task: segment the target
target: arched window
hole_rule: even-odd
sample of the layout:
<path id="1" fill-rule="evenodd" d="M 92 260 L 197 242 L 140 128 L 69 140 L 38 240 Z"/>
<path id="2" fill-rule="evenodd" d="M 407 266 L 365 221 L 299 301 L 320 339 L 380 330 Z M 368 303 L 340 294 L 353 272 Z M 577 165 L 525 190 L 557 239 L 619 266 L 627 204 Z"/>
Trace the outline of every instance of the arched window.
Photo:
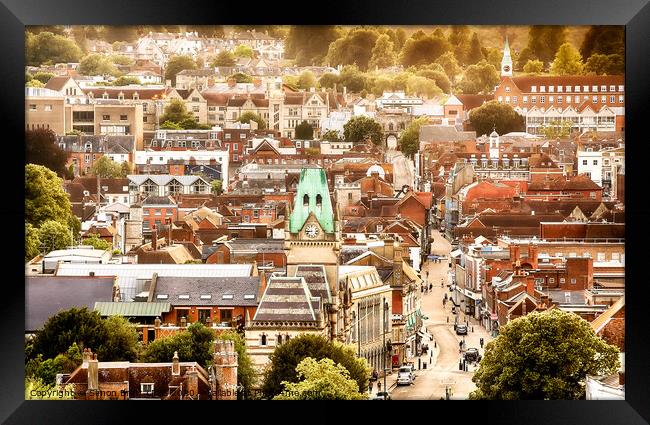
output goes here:
<path id="1" fill-rule="evenodd" d="M 393 123 L 391 123 L 393 122 L 389 123 L 389 131 L 393 131 L 394 129 Z"/>
<path id="2" fill-rule="evenodd" d="M 291 338 L 289 334 L 286 334 L 285 337 L 285 342 L 288 342 L 290 339 Z"/>
<path id="3" fill-rule="evenodd" d="M 265 334 L 262 334 L 261 337 L 261 345 L 266 346 L 267 342 L 267 338 Z"/>
<path id="4" fill-rule="evenodd" d="M 322 197 L 319 193 L 316 198 L 316 206 L 319 212 L 322 208 Z"/>
<path id="5" fill-rule="evenodd" d="M 308 207 L 309 203 L 309 197 L 306 193 L 303 198 L 303 205 L 304 207 Z"/>
<path id="6" fill-rule="evenodd" d="M 277 345 L 281 345 L 282 343 L 282 336 L 283 335 L 279 334 L 277 336 Z"/>

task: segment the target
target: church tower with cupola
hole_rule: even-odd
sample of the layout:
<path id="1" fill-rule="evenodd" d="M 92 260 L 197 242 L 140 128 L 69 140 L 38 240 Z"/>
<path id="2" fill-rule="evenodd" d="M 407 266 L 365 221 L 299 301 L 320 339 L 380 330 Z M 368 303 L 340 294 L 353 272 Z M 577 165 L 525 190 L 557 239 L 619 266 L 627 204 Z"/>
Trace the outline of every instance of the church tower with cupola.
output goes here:
<path id="1" fill-rule="evenodd" d="M 513 77 L 513 66 L 508 39 L 506 36 L 506 38 L 503 55 L 501 63 L 501 77 Z"/>
<path id="2" fill-rule="evenodd" d="M 499 157 L 499 142 L 500 142 L 498 133 L 494 130 L 493 131 L 489 137 L 489 155 L 490 159 L 498 159 Z"/>

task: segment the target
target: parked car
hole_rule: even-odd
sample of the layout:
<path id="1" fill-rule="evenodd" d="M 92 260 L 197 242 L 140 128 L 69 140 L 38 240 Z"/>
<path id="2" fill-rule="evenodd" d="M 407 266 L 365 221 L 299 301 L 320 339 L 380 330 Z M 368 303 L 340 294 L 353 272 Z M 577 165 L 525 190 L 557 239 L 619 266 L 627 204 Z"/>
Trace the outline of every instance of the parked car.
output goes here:
<path id="1" fill-rule="evenodd" d="M 385 392 L 379 392 L 372 397 L 372 400 L 390 400 L 391 398 L 389 393 L 384 391 Z"/>
<path id="2" fill-rule="evenodd" d="M 464 355 L 464 359 L 468 362 L 480 362 L 481 358 L 482 358 L 479 353 L 479 350 L 476 348 L 469 348 L 465 351 Z"/>
<path id="3" fill-rule="evenodd" d="M 457 335 L 467 335 L 468 330 L 467 329 L 467 325 L 463 324 L 458 324 L 457 326 L 456 324 L 455 330 Z"/>
<path id="4" fill-rule="evenodd" d="M 399 368 L 397 380 L 397 385 L 412 385 L 414 382 L 414 375 L 412 371 L 412 367 L 410 366 L 403 366 Z"/>

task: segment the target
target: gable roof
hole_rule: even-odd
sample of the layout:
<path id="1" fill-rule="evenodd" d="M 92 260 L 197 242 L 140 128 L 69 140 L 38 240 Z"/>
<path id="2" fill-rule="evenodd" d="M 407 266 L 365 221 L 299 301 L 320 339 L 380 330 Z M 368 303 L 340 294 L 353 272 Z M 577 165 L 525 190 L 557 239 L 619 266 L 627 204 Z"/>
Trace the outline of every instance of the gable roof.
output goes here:
<path id="1" fill-rule="evenodd" d="M 332 302 L 329 285 L 327 279 L 325 269 L 323 265 L 298 265 L 295 274 L 296 277 L 302 277 L 306 282 L 312 296 L 313 297 L 320 297 L 323 304 L 330 303 Z"/>
<path id="2" fill-rule="evenodd" d="M 159 277 L 156 281 L 154 292 L 150 296 L 152 301 L 163 301 L 168 302 L 173 306 L 211 306 L 215 305 L 222 306 L 256 306 L 258 301 L 258 295 L 260 283 L 260 277 L 182 277 L 175 276 L 171 277 Z M 162 300 L 160 295 L 168 297 Z"/>
<path id="3" fill-rule="evenodd" d="M 320 304 L 318 298 L 312 299 L 308 286 L 303 277 L 271 277 L 254 316 L 253 321 L 277 321 L 312 322 L 317 322 L 319 319 L 318 312 Z"/>
<path id="4" fill-rule="evenodd" d="M 44 88 L 57 91 L 60 91 L 71 78 L 70 76 L 55 76 L 50 78 Z"/>

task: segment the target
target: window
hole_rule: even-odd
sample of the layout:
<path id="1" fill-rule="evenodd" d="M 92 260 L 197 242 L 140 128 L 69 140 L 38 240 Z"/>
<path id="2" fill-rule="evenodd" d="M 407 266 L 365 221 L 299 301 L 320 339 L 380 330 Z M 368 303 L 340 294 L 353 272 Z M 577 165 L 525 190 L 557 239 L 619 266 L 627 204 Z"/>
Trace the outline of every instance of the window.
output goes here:
<path id="1" fill-rule="evenodd" d="M 610 95 L 610 103 L 615 103 L 615 97 L 614 95 Z"/>
<path id="2" fill-rule="evenodd" d="M 618 253 L 612 253 L 611 256 L 612 261 L 620 261 L 620 254 Z"/>
<path id="3" fill-rule="evenodd" d="M 510 103 L 510 96 L 506 96 L 505 101 L 506 103 Z"/>
<path id="4" fill-rule="evenodd" d="M 564 278 L 560 278 L 559 280 L 560 284 L 562 284 L 566 283 L 566 279 Z"/>
<path id="5" fill-rule="evenodd" d="M 519 102 L 518 101 L 518 96 L 513 96 L 512 98 L 512 102 L 515 103 Z M 455 115 L 457 111 L 451 111 L 449 112 Z"/>
<path id="6" fill-rule="evenodd" d="M 240 139 L 244 139 L 246 138 L 246 134 L 244 133 L 240 133 Z"/>
<path id="7" fill-rule="evenodd" d="M 564 87 L 567 89 L 565 90 L 567 93 L 571 93 L 572 92 L 572 88 L 573 87 L 569 86 Z"/>
<path id="8" fill-rule="evenodd" d="M 571 282 L 569 283 L 573 284 L 576 284 L 577 281 L 576 278 L 571 278 Z"/>
<path id="9" fill-rule="evenodd" d="M 111 120 L 110 119 L 110 115 L 102 115 L 102 120 L 107 121 Z"/>
<path id="10" fill-rule="evenodd" d="M 265 334 L 262 334 L 261 337 L 260 341 L 260 345 L 265 346 L 267 345 L 267 338 Z"/>
<path id="11" fill-rule="evenodd" d="M 606 103 L 607 98 L 608 97 L 604 95 L 602 96 L 601 97 L 601 103 Z"/>
<path id="12" fill-rule="evenodd" d="M 147 111 L 148 105 L 147 103 L 143 103 L 142 106 L 143 108 L 143 112 L 146 113 Z"/>
<path id="13" fill-rule="evenodd" d="M 548 91 L 549 93 L 553 93 L 554 91 L 554 87 L 556 86 L 549 86 L 549 90 Z"/>
<path id="14" fill-rule="evenodd" d="M 590 192 L 590 198 L 592 199 L 596 199 L 596 192 Z"/>
<path id="15" fill-rule="evenodd" d="M 546 92 L 546 87 L 544 86 L 540 86 L 540 92 L 542 93 Z"/>
<path id="16" fill-rule="evenodd" d="M 592 97 L 592 101 L 593 103 L 597 103 L 598 101 L 598 97 L 597 95 L 593 95 Z M 586 98 L 585 100 L 587 100 Z"/>
<path id="17" fill-rule="evenodd" d="M 550 278 L 548 279 L 549 283 L 550 284 L 554 284 L 555 282 L 555 278 Z"/>
<path id="18" fill-rule="evenodd" d="M 615 92 L 616 91 L 616 87 L 614 85 L 610 85 L 609 87 L 609 91 L 611 92 Z"/>
<path id="19" fill-rule="evenodd" d="M 536 103 L 537 98 L 536 96 L 532 96 L 531 99 L 531 103 Z"/>
<path id="20" fill-rule="evenodd" d="M 51 104 L 48 104 L 44 105 L 44 111 L 52 111 L 52 106 Z"/>
<path id="21" fill-rule="evenodd" d="M 598 165 L 598 160 L 593 160 L 593 165 Z"/>
<path id="22" fill-rule="evenodd" d="M 499 96 L 498 98 L 498 102 L 502 102 L 503 100 L 503 96 Z"/>
<path id="23" fill-rule="evenodd" d="M 537 91 L 537 86 L 531 86 L 531 91 L 532 93 L 536 93 Z"/>
<path id="24" fill-rule="evenodd" d="M 623 95 L 619 95 L 618 100 L 619 103 L 624 103 L 624 97 Z"/>
<path id="25" fill-rule="evenodd" d="M 232 139 L 231 138 L 231 134 L 230 133 L 226 133 L 225 135 L 225 139 L 228 140 Z"/>
<path id="26" fill-rule="evenodd" d="M 600 87 L 600 91 L 602 92 L 606 92 L 607 90 L 607 86 L 603 85 L 601 86 Z"/>
<path id="27" fill-rule="evenodd" d="M 147 123 L 148 122 L 148 118 L 147 116 L 143 116 L 143 123 Z"/>
<path id="28" fill-rule="evenodd" d="M 602 262 L 604 262 L 606 259 L 605 253 L 603 252 L 598 252 L 597 255 L 597 261 Z"/>
<path id="29" fill-rule="evenodd" d="M 557 98 L 557 102 L 558 104 L 562 104 L 563 102 L 563 96 L 558 96 Z"/>
<path id="30" fill-rule="evenodd" d="M 199 106 L 192 106 L 192 111 L 195 112 L 199 112 Z"/>
<path id="31" fill-rule="evenodd" d="M 582 163 L 582 165 L 586 165 L 584 166 L 588 165 L 588 160 L 583 160 Z"/>
<path id="32" fill-rule="evenodd" d="M 141 390 L 141 394 L 142 394 L 153 395 L 154 385 L 153 383 L 142 383 L 140 384 Z"/>
<path id="33" fill-rule="evenodd" d="M 523 96 L 523 103 L 528 103 L 528 96 Z"/>
<path id="34" fill-rule="evenodd" d="M 575 86 L 574 88 L 574 92 L 577 93 L 581 92 L 581 86 Z"/>
<path id="35" fill-rule="evenodd" d="M 549 96 L 549 103 L 554 103 L 554 99 L 555 100 L 554 96 Z"/>

